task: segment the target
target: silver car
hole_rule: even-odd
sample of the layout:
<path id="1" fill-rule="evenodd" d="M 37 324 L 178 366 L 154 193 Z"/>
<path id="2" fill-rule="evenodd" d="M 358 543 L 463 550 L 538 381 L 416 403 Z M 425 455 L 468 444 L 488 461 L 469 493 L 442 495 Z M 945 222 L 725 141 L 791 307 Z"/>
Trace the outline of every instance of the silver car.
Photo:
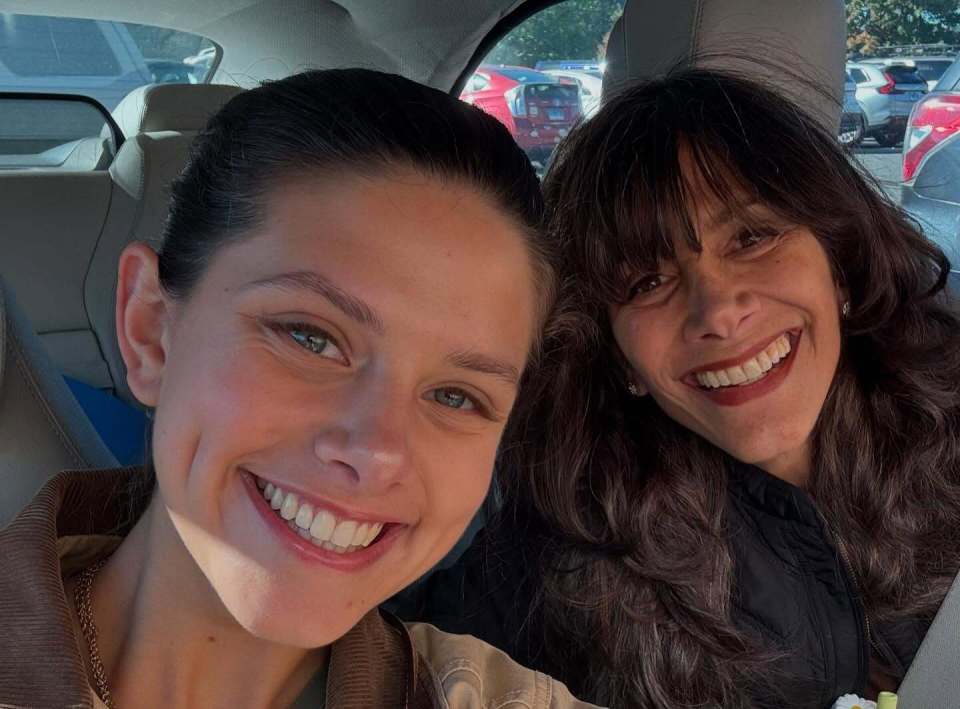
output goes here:
<path id="1" fill-rule="evenodd" d="M 841 144 L 847 146 L 855 146 L 861 143 L 864 136 L 866 121 L 864 112 L 856 98 L 857 85 L 848 72 L 845 79 L 843 107 L 838 137 Z"/>
<path id="2" fill-rule="evenodd" d="M 847 72 L 857 84 L 856 99 L 864 111 L 866 122 L 865 135 L 874 138 L 880 146 L 891 147 L 902 142 L 908 117 L 914 105 L 928 90 L 925 80 L 918 74 L 915 65 L 895 63 L 887 64 L 856 62 L 847 64 Z"/>

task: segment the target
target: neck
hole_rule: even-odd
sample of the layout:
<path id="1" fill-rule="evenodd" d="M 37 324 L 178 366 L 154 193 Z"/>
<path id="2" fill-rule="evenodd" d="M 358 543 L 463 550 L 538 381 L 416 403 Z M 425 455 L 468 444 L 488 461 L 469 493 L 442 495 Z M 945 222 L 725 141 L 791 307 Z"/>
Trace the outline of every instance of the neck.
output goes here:
<path id="1" fill-rule="evenodd" d="M 809 481 L 811 465 L 811 455 L 809 444 L 805 444 L 798 449 L 785 452 L 778 455 L 771 459 L 756 463 L 757 466 L 774 476 L 799 488 L 806 488 Z"/>
<path id="2" fill-rule="evenodd" d="M 327 664 L 328 651 L 287 647 L 259 639 L 240 626 L 228 612 L 180 540 L 167 511 L 156 495 L 146 512 L 96 578 L 91 598 L 101 655 L 115 705 L 121 709 L 132 706 L 232 707 L 236 708 L 290 706 L 313 676 Z"/>

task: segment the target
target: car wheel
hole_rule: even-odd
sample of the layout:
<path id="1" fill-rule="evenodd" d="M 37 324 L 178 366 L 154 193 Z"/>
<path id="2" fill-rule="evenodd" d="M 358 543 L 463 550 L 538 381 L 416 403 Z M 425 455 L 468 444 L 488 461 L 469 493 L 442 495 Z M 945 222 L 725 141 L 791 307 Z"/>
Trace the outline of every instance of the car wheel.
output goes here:
<path id="1" fill-rule="evenodd" d="M 863 139 L 863 133 L 862 128 L 858 127 L 840 132 L 838 137 L 840 144 L 849 147 L 853 147 L 859 145 Z"/>
<path id="2" fill-rule="evenodd" d="M 878 133 L 875 137 L 875 139 L 880 146 L 887 148 L 894 147 L 901 143 L 904 137 L 902 133 L 898 131 L 894 131 L 892 132 Z"/>

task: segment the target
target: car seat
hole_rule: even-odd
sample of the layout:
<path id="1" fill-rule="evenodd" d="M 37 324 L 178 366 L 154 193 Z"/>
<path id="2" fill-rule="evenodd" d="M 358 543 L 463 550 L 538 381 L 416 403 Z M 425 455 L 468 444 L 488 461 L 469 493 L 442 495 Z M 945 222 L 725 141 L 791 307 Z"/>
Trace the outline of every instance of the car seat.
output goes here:
<path id="1" fill-rule="evenodd" d="M 19 310 L 10 289 L 0 280 L 0 475 L 4 482 L 0 496 L 0 527 L 6 524 L 32 497 L 47 479 L 64 469 L 115 467 L 117 461 L 103 443 L 47 355 L 31 325 Z"/>
<path id="2" fill-rule="evenodd" d="M 634 82 L 661 77 L 672 68 L 692 66 L 731 70 L 772 83 L 816 115 L 834 132 L 838 129 L 845 81 L 846 19 L 843 0 L 676 0 L 667 4 L 656 0 L 626 0 L 622 14 L 613 27 L 608 40 L 603 88 L 603 101 Z M 792 77 L 791 72 L 816 83 L 825 91 L 818 91 Z"/>

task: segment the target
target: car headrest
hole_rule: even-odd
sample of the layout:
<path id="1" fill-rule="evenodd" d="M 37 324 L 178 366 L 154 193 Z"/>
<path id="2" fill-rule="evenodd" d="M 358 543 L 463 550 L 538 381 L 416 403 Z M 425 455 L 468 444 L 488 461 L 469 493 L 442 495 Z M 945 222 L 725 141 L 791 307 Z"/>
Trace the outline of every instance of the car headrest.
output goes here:
<path id="1" fill-rule="evenodd" d="M 64 469 L 116 467 L 116 460 L 100 439 L 59 373 L 50 362 L 36 334 L 14 301 L 11 291 L 0 281 L 0 480 L 0 528 L 13 518 L 48 479 Z"/>
<path id="2" fill-rule="evenodd" d="M 230 99 L 244 90 L 235 86 L 207 84 L 151 84 L 137 88 L 126 96 L 113 111 L 113 116 L 125 137 L 130 137 L 140 133 L 167 131 L 194 132 L 201 130 L 212 115 Z"/>
<path id="3" fill-rule="evenodd" d="M 774 85 L 814 114 L 833 130 L 839 127 L 845 71 L 845 13 L 843 0 L 677 0 L 666 3 L 659 0 L 626 0 L 621 18 L 616 22 L 608 40 L 603 88 L 604 100 L 633 83 L 661 77 L 674 67 L 696 67 L 735 71 Z M 826 91 L 825 95 L 790 77 L 791 72 L 816 83 Z"/>

